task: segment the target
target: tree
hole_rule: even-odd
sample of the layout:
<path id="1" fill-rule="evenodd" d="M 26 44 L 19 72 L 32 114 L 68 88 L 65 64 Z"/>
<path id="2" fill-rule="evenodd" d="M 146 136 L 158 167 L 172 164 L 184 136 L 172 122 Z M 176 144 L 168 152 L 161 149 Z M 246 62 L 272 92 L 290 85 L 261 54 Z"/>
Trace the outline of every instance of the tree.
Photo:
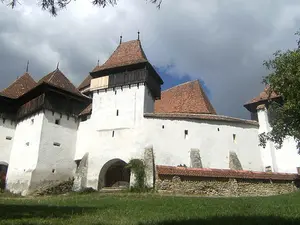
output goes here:
<path id="1" fill-rule="evenodd" d="M 75 0 L 37 0 L 42 9 L 45 10 L 49 11 L 51 14 L 51 15 L 56 16 L 58 12 L 59 9 L 62 9 L 67 7 L 72 1 L 77 1 Z M 114 6 L 115 5 L 116 5 L 118 0 L 92 0 L 92 4 L 96 6 L 105 7 L 108 5 Z M 17 6 L 18 0 L 0 0 L 4 3 L 7 3 L 7 5 L 13 8 L 14 8 Z M 162 0 L 147 0 L 145 1 L 149 1 L 152 3 L 157 4 L 157 7 L 160 8 L 162 3 Z"/>
<path id="2" fill-rule="evenodd" d="M 268 110 L 271 116 L 270 124 L 272 128 L 271 132 L 260 134 L 260 145 L 265 146 L 267 140 L 274 142 L 276 148 L 281 148 L 283 142 L 286 137 L 293 137 L 297 144 L 298 152 L 300 149 L 300 37 L 297 41 L 297 46 L 295 49 L 283 51 L 277 51 L 273 54 L 273 58 L 264 62 L 264 64 L 270 72 L 263 80 L 264 83 L 270 87 L 269 92 L 274 92 L 282 97 L 282 103 L 275 102 L 271 102 Z M 300 36 L 300 32 L 296 32 L 295 35 L 299 37 Z"/>

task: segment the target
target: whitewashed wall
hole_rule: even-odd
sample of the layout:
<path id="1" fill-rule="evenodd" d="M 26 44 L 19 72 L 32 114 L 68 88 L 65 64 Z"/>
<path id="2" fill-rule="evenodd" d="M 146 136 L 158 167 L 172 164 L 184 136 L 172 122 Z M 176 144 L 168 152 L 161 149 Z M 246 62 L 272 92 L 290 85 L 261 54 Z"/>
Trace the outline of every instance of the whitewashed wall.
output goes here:
<path id="1" fill-rule="evenodd" d="M 286 138 L 281 149 L 275 149 L 276 160 L 278 171 L 278 172 L 293 173 L 297 173 L 297 167 L 300 167 L 300 156 L 298 153 L 297 145 L 293 138 L 289 137 L 291 138 Z"/>
<path id="2" fill-rule="evenodd" d="M 105 163 L 113 159 L 117 158 L 127 162 L 133 157 L 143 158 L 144 143 L 141 137 L 146 134 L 140 133 L 144 130 L 138 129 L 143 121 L 143 115 L 145 110 L 150 111 L 153 107 L 154 102 L 147 88 L 143 85 L 133 85 L 129 87 L 118 88 L 113 90 L 94 92 L 93 95 L 93 111 L 90 119 L 79 124 L 78 135 L 75 160 L 81 159 L 87 151 L 89 153 L 88 166 L 88 186 L 97 189 L 98 185 L 98 179 L 100 171 Z M 118 117 L 116 111 L 119 110 Z"/>
<path id="3" fill-rule="evenodd" d="M 281 149 L 276 149 L 274 143 L 268 141 L 265 148 L 261 147 L 261 153 L 263 162 L 265 167 L 272 166 L 272 171 L 276 172 L 297 173 L 297 167 L 300 167 L 300 156 L 296 147 L 296 142 L 290 137 L 284 141 Z M 257 111 L 259 124 L 259 134 L 265 132 L 270 132 L 272 128 L 269 123 L 267 108 L 262 108 Z"/>
<path id="4" fill-rule="evenodd" d="M 14 140 L 15 126 L 16 128 L 15 122 L 12 121 L 7 119 L 0 118 L 0 164 L 3 163 L 9 163 L 9 160 L 11 152 L 12 146 Z"/>
<path id="5" fill-rule="evenodd" d="M 33 190 L 34 189 L 42 184 L 47 185 L 50 183 L 57 182 L 65 180 L 72 178 L 76 165 L 74 161 L 78 123 L 78 122 L 74 117 L 70 117 L 46 110 L 43 120 L 43 126 L 41 136 L 38 159 L 36 168 L 33 174 L 31 185 Z M 58 119 L 59 124 L 54 123 Z"/>
<path id="6" fill-rule="evenodd" d="M 19 122 L 16 127 L 14 138 L 8 170 L 7 177 L 7 189 L 14 193 L 20 193 L 23 195 L 27 195 L 31 181 L 33 171 L 35 170 L 37 163 L 38 156 L 43 123 L 44 115 L 43 111 L 38 113 Z"/>
<path id="7" fill-rule="evenodd" d="M 193 147 L 199 149 L 203 167 L 206 168 L 210 168 L 229 169 L 229 151 L 237 152 L 236 153 L 244 170 L 262 171 L 263 167 L 258 144 L 258 132 L 257 127 L 250 125 L 225 122 L 215 121 L 191 120 L 149 119 L 146 119 L 145 126 L 147 130 L 147 134 L 145 138 L 145 144 L 152 144 L 154 151 L 156 164 L 165 165 L 176 166 L 180 164 L 185 164 L 190 167 L 190 151 Z M 188 130 L 188 135 L 185 139 L 185 130 Z M 234 142 L 233 135 L 235 134 L 235 140 Z"/>
<path id="8" fill-rule="evenodd" d="M 132 158 L 142 158 L 143 156 L 145 147 L 153 146 L 156 164 L 171 165 L 176 166 L 180 164 L 190 165 L 190 159 L 189 152 L 192 148 L 196 148 L 200 149 L 203 166 L 211 168 L 229 168 L 229 152 L 232 151 L 236 152 L 244 169 L 249 170 L 263 171 L 263 167 L 260 155 L 260 150 L 258 146 L 258 128 L 250 125 L 215 122 L 176 120 L 144 118 L 144 112 L 153 112 L 154 106 L 154 102 L 147 88 L 143 86 L 135 87 L 114 90 L 94 92 L 93 97 L 93 111 L 90 119 L 80 123 L 78 131 L 75 160 L 81 159 L 87 153 L 89 153 L 88 165 L 87 186 L 97 189 L 99 174 L 103 166 L 109 161 L 117 158 L 127 162 Z M 188 138 L 184 140 L 184 130 L 188 130 Z M 233 141 L 233 134 L 236 134 L 236 141 Z M 119 116 L 116 115 L 116 110 L 119 110 Z"/>

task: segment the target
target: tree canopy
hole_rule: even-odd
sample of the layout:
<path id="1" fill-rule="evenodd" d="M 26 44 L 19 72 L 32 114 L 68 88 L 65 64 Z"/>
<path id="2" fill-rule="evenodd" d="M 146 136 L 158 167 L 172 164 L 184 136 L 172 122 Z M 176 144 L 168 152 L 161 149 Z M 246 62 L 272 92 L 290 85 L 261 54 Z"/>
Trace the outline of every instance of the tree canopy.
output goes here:
<path id="1" fill-rule="evenodd" d="M 300 32 L 296 32 L 295 35 L 298 36 L 297 47 L 293 49 L 289 49 L 285 51 L 277 51 L 273 54 L 273 58 L 264 62 L 264 64 L 270 72 L 263 80 L 264 83 L 270 87 L 269 91 L 274 92 L 282 97 L 283 101 L 282 103 L 275 102 L 271 102 L 268 110 L 271 116 L 270 123 L 272 130 L 268 133 L 264 133 L 260 135 L 260 144 L 265 147 L 266 141 L 270 140 L 274 143 L 276 148 L 281 148 L 285 138 L 289 137 L 293 137 L 297 143 L 298 151 L 300 148 L 300 37 Z"/>
<path id="2" fill-rule="evenodd" d="M 67 7 L 71 2 L 75 2 L 77 0 L 37 0 L 38 5 L 40 5 L 41 9 L 49 11 L 52 14 L 50 15 L 56 16 L 59 10 Z M 109 5 L 113 6 L 116 5 L 117 5 L 118 0 L 91 0 L 91 3 L 96 6 L 103 7 L 103 8 Z M 14 8 L 18 5 L 16 4 L 20 4 L 18 0 L 0 0 L 4 3 L 13 8 Z M 159 8 L 160 8 L 162 3 L 162 0 L 144 0 L 158 5 L 156 6 Z"/>

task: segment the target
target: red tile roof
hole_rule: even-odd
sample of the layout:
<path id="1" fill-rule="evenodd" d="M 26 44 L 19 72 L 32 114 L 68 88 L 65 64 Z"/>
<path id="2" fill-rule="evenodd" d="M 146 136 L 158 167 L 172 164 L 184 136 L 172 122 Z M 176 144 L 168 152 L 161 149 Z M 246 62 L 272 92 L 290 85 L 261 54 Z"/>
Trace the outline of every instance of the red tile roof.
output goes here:
<path id="1" fill-rule="evenodd" d="M 95 71 L 99 71 L 118 67 L 136 64 L 145 62 L 149 62 L 148 61 L 144 52 L 141 46 L 141 44 L 139 40 L 134 40 L 132 41 L 124 42 L 120 44 L 117 48 L 105 63 L 97 68 Z"/>
<path id="2" fill-rule="evenodd" d="M 252 120 L 248 120 L 237 118 L 236 118 L 225 116 L 210 114 L 200 114 L 182 113 L 146 113 L 145 112 L 144 117 L 149 118 L 154 118 L 169 119 L 186 120 L 184 119 L 195 120 L 214 121 L 232 122 L 233 123 L 246 124 L 250 125 L 257 126 L 259 125 L 257 121 Z"/>
<path id="3" fill-rule="evenodd" d="M 262 101 L 269 100 L 267 99 L 272 99 L 280 97 L 280 96 L 275 93 L 270 91 L 270 87 L 267 85 L 261 93 L 256 97 L 247 102 L 245 105 L 256 103 Z"/>
<path id="4" fill-rule="evenodd" d="M 178 85 L 162 92 L 160 100 L 155 101 L 155 113 L 190 113 L 197 114 L 195 113 L 204 114 L 216 114 L 216 112 L 202 88 L 200 82 L 197 80 Z"/>
<path id="5" fill-rule="evenodd" d="M 165 166 L 157 165 L 156 168 L 158 176 L 163 175 L 178 176 L 197 177 L 220 178 L 233 178 L 248 179 L 271 180 L 291 180 L 289 181 L 300 179 L 300 177 L 298 174 L 278 173 L 257 172 L 242 170 L 217 169 L 203 168 L 189 168 L 179 167 Z"/>
<path id="6" fill-rule="evenodd" d="M 58 69 L 56 69 L 45 76 L 41 79 L 39 80 L 38 85 L 44 83 L 50 84 L 51 85 L 69 92 L 74 94 L 82 96 L 82 95 L 78 90 L 64 74 Z"/>
<path id="7" fill-rule="evenodd" d="M 17 98 L 21 96 L 36 86 L 36 83 L 30 75 L 30 74 L 26 72 L 20 77 L 16 80 L 8 87 L 1 91 L 1 94 L 7 97 L 16 99 Z"/>

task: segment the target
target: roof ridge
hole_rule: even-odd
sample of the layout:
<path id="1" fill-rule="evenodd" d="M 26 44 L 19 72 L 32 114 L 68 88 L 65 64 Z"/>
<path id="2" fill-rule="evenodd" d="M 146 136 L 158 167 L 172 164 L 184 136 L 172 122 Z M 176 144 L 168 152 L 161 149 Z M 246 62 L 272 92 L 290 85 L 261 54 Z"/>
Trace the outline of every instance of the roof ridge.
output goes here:
<path id="1" fill-rule="evenodd" d="M 179 84 L 178 84 L 167 89 L 162 91 L 163 92 L 167 91 L 180 86 L 190 83 L 196 82 L 198 79 L 189 81 Z"/>
<path id="2" fill-rule="evenodd" d="M 198 81 L 198 85 L 204 99 L 204 102 L 208 110 L 210 111 L 212 110 L 216 115 L 216 111 L 210 101 L 208 97 L 203 89 L 202 84 L 201 86 L 199 79 Z"/>
<path id="3" fill-rule="evenodd" d="M 7 87 L 1 90 L 0 92 L 2 92 L 6 90 L 14 84 L 20 79 L 24 76 L 28 74 L 29 75 L 31 75 L 27 72 L 26 71 L 23 75 L 19 76 Z"/>

